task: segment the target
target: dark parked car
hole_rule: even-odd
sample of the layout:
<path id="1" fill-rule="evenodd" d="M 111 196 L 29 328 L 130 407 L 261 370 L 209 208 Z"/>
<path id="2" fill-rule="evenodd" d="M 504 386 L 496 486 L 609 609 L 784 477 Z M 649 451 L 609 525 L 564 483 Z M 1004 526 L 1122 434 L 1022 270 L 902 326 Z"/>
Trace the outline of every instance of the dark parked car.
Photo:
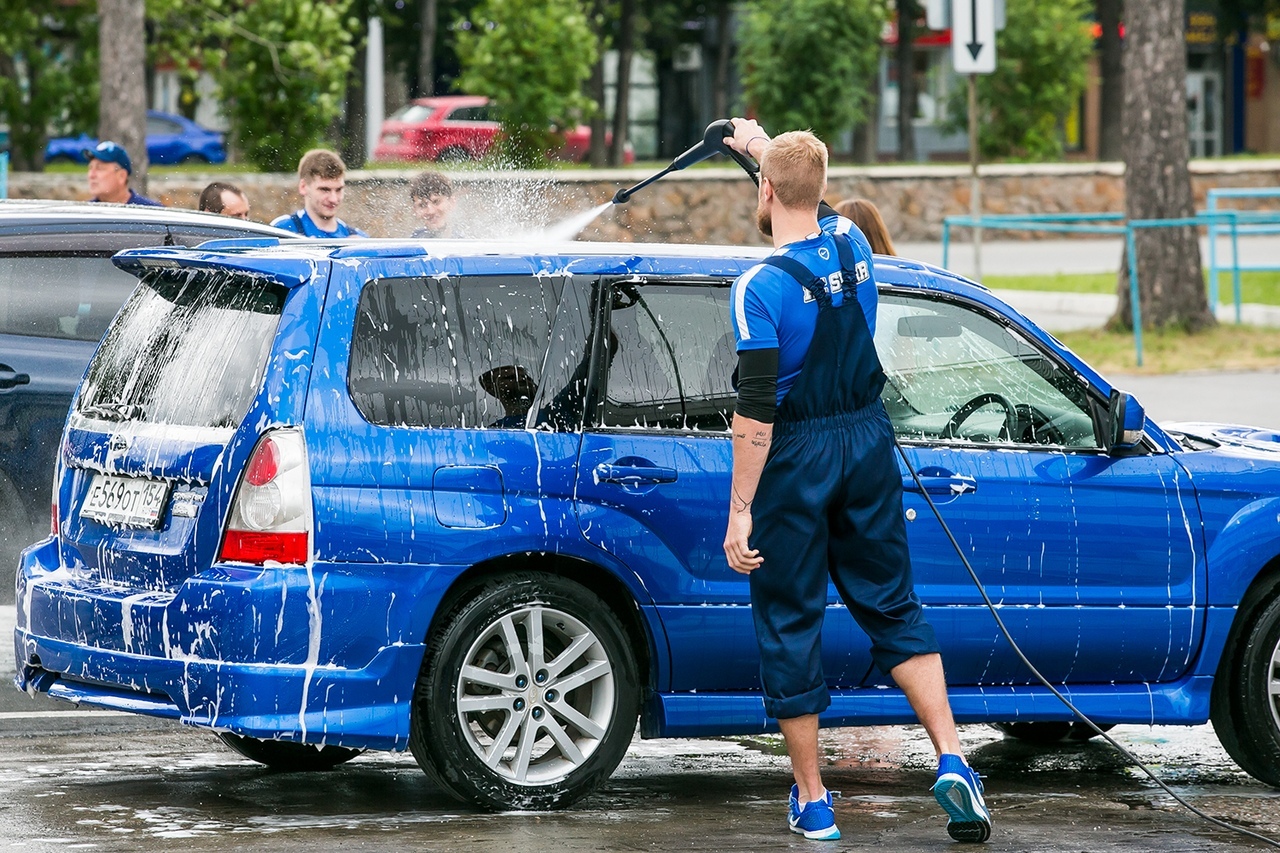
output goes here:
<path id="1" fill-rule="evenodd" d="M 20 550 L 48 533 L 55 452 L 75 389 L 104 331 L 138 281 L 111 264 L 110 256 L 123 249 L 150 246 L 194 245 L 212 239 L 258 235 L 281 236 L 283 232 L 263 225 L 207 214 L 160 208 L 51 202 L 0 201 L 0 565 L 15 566 Z"/>
<path id="2" fill-rule="evenodd" d="M 167 165 L 182 163 L 200 163 L 217 164 L 225 162 L 226 156 L 223 134 L 206 128 L 182 116 L 152 110 L 147 112 L 146 142 L 148 158 L 152 164 Z M 87 163 L 84 151 L 93 149 L 100 140 L 86 134 L 75 137 L 61 137 L 48 140 L 44 159 L 46 163 L 59 162 Z"/>
<path id="3" fill-rule="evenodd" d="M 766 249 L 642 244 L 516 245 L 298 241 L 122 252 L 114 261 L 143 280 L 104 338 L 67 420 L 57 481 L 55 533 L 23 553 L 17 584 L 17 686 L 75 702 L 163 717 L 212 731 L 249 758 L 284 769 L 332 767 L 367 749 L 408 751 L 447 792 L 490 808 L 560 807 L 600 786 L 621 759 L 638 725 L 642 737 L 746 734 L 767 730 L 747 580 L 728 568 L 723 552 L 731 463 L 730 281 L 765 255 Z M 932 494 L 1018 642 L 1040 669 L 1098 723 L 1200 724 L 1210 719 L 1227 750 L 1249 774 L 1280 787 L 1280 435 L 1241 427 L 1160 425 L 1058 342 L 977 285 L 932 266 L 880 257 L 877 344 L 889 379 L 882 399 L 921 485 L 903 467 L 904 503 L 917 586 L 940 640 L 957 720 L 1006 724 L 1015 737 L 1068 734 L 1072 714 L 1036 682 L 1004 642 L 922 495 Z M 834 702 L 821 721 L 831 726 L 914 722 L 906 697 L 873 668 L 867 639 L 831 590 L 822 648 Z"/>
<path id="4" fill-rule="evenodd" d="M 480 96 L 451 95 L 417 99 L 401 108 L 384 121 L 372 159 L 383 161 L 407 161 L 426 160 L 453 162 L 481 159 L 489 153 L 501 134 L 501 124 L 494 119 L 488 98 Z M 577 162 L 583 161 L 589 152 L 591 129 L 586 126 L 578 126 L 567 131 L 563 147 L 552 154 L 557 158 Z M 628 145 L 624 155 L 625 162 L 634 162 L 634 153 Z"/>

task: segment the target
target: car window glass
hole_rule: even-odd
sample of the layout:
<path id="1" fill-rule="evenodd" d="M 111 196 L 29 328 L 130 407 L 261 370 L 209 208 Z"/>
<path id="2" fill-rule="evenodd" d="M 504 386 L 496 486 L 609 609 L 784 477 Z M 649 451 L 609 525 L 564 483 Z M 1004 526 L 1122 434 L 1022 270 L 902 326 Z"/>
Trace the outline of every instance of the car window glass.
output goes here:
<path id="1" fill-rule="evenodd" d="M 150 135 L 177 134 L 181 132 L 181 127 L 175 122 L 166 119 L 155 117 L 148 117 L 146 124 L 146 133 Z"/>
<path id="2" fill-rule="evenodd" d="M 565 287 L 559 300 L 536 404 L 538 408 L 533 424 L 536 428 L 565 431 L 581 429 L 589 385 L 592 353 L 592 318 L 596 316 L 600 292 L 593 277 L 580 276 L 573 279 L 572 286 Z"/>
<path id="3" fill-rule="evenodd" d="M 611 349 L 600 422 L 606 426 L 685 429 L 721 432 L 728 430 L 735 399 L 731 378 L 736 358 L 730 324 L 727 286 L 628 282 L 613 285 L 610 315 Z"/>
<path id="4" fill-rule="evenodd" d="M 354 403 L 365 418 L 376 424 L 422 427 L 472 428 L 477 427 L 522 428 L 538 387 L 562 279 L 526 276 L 488 276 L 484 277 L 384 279 L 368 283 L 361 295 L 351 349 L 349 388 Z"/>
<path id="5" fill-rule="evenodd" d="M 470 122 L 476 122 L 491 121 L 487 106 L 473 106 L 471 107 L 461 107 L 454 110 L 447 117 L 447 121 Z"/>
<path id="6" fill-rule="evenodd" d="M 881 295 L 878 313 L 876 345 L 888 380 L 882 396 L 899 438 L 1005 444 L 1033 444 L 1078 447 L 1098 446 L 1085 389 L 1055 361 L 1014 330 L 973 309 L 950 302 L 900 295 Z"/>
<path id="7" fill-rule="evenodd" d="M 99 348 L 90 368 L 76 409 L 81 415 L 115 420 L 206 427 L 233 428 L 240 424 L 259 387 L 287 293 L 286 288 L 263 279 L 230 272 L 151 273 L 135 291 Z"/>
<path id="8" fill-rule="evenodd" d="M 409 104 L 392 114 L 387 120 L 409 123 L 419 123 L 424 121 L 430 117 L 435 110 L 431 107 L 418 104 Z"/>
<path id="9" fill-rule="evenodd" d="M 107 257 L 0 256 L 0 333 L 98 342 L 117 312 L 137 283 L 137 279 L 115 267 Z"/>

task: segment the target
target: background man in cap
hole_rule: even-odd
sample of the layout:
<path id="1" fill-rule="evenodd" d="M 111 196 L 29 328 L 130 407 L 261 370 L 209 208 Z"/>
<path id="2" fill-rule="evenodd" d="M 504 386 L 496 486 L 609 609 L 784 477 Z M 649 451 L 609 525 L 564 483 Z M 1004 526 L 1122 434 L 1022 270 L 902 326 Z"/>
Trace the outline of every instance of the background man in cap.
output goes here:
<path id="1" fill-rule="evenodd" d="M 89 189 L 93 196 L 92 201 L 97 202 L 158 206 L 163 206 L 160 202 L 138 194 L 128 186 L 132 170 L 131 160 L 123 147 L 113 141 L 102 141 L 94 149 L 85 149 L 84 154 L 89 158 L 88 177 Z"/>

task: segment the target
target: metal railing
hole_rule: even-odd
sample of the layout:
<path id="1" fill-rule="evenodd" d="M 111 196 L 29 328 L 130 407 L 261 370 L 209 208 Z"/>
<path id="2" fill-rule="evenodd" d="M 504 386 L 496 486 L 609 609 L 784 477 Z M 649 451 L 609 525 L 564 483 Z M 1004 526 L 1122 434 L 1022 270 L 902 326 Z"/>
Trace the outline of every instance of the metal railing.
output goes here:
<path id="1" fill-rule="evenodd" d="M 1136 236 L 1139 230 L 1173 227 L 1206 227 L 1209 235 L 1209 267 L 1208 298 L 1210 309 L 1216 312 L 1218 304 L 1218 274 L 1231 269 L 1236 323 L 1241 322 L 1241 270 L 1280 270 L 1280 265 L 1242 265 L 1239 261 L 1238 239 L 1240 234 L 1280 233 L 1280 212 L 1225 210 L 1216 209 L 1217 199 L 1223 197 L 1280 197 L 1280 189 L 1249 189 L 1245 190 L 1210 190 L 1208 210 L 1191 217 L 1166 219 L 1126 220 L 1123 213 L 1033 214 L 986 215 L 976 219 L 962 215 L 945 217 L 943 221 L 942 250 L 942 267 L 948 268 L 951 228 L 955 227 L 1119 236 L 1124 236 L 1128 262 L 1131 311 L 1137 366 L 1143 366 L 1143 338 L 1137 267 Z M 1231 239 L 1231 268 L 1219 267 L 1217 256 L 1217 241 L 1224 233 Z"/>
<path id="2" fill-rule="evenodd" d="M 7 190 L 8 184 L 9 160 L 9 154 L 6 150 L 0 153 L 0 200 L 8 198 Z"/>

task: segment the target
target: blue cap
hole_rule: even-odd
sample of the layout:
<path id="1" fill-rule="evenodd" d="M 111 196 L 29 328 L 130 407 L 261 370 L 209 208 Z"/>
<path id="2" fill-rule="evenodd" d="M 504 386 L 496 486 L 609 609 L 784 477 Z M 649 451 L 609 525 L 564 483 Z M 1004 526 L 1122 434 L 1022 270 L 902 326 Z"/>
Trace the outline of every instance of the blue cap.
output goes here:
<path id="1" fill-rule="evenodd" d="M 132 174 L 131 161 L 127 152 L 120 144 L 110 141 L 101 141 L 94 149 L 84 149 L 83 154 L 88 158 L 114 163 L 124 168 L 127 173 Z"/>

